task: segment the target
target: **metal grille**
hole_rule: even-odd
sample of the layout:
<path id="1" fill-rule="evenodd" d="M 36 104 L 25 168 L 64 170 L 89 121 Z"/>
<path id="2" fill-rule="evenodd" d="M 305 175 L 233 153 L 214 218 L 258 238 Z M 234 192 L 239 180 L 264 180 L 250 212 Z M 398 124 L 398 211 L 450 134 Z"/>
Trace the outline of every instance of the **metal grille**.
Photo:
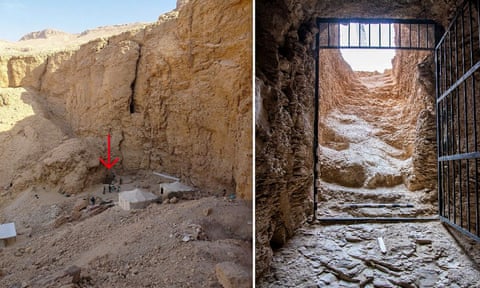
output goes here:
<path id="1" fill-rule="evenodd" d="M 433 50 L 435 47 L 436 23 L 430 20 L 408 19 L 377 19 L 355 18 L 342 19 L 338 18 L 318 18 L 317 23 L 320 33 L 319 48 L 324 49 L 354 48 L 359 49 L 396 49 Z"/>
<path id="2" fill-rule="evenodd" d="M 477 120 L 480 105 L 478 97 L 480 93 L 480 51 L 479 8 L 479 0 L 474 1 L 467 1 L 459 7 L 458 11 L 435 50 L 436 74 L 437 141 L 438 149 L 438 179 L 439 209 L 440 219 L 456 228 L 460 231 L 480 242 L 479 172 L 480 160 L 479 139 L 480 125 Z"/>

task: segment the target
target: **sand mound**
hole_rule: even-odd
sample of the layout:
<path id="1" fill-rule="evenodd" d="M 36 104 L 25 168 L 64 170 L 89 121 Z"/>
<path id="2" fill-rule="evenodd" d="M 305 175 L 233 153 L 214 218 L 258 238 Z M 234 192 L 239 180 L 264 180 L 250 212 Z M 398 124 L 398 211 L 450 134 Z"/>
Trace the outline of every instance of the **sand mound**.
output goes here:
<path id="1" fill-rule="evenodd" d="M 61 31 L 52 29 L 45 29 L 45 30 L 33 32 L 27 34 L 22 37 L 19 41 L 22 41 L 36 39 L 46 39 L 54 37 L 65 37 L 70 38 L 74 35 Z"/>

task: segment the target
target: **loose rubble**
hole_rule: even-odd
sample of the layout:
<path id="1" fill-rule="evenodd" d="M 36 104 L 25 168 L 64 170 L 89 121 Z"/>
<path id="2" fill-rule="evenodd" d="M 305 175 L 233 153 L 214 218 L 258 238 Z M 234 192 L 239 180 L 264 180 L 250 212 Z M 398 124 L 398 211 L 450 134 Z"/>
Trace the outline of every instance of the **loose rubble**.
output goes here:
<path id="1" fill-rule="evenodd" d="M 447 287 L 477 287 L 480 282 L 480 272 L 441 224 L 435 222 L 427 223 L 373 224 L 339 225 L 328 226 L 312 225 L 300 229 L 284 248 L 275 251 L 270 273 L 259 282 L 257 287 Z M 387 252 L 382 254 L 377 242 L 378 236 L 384 239 Z M 354 237 L 355 241 L 349 241 Z"/>

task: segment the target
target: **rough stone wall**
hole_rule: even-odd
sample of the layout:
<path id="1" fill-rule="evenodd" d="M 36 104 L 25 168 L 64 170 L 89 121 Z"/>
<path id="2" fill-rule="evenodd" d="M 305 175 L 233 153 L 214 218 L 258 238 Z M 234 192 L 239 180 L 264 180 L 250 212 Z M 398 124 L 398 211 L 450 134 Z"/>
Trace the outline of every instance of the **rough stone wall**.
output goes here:
<path id="1" fill-rule="evenodd" d="M 338 107 L 351 92 L 351 87 L 359 82 L 358 81 L 356 76 L 349 65 L 344 60 L 339 50 L 334 50 L 326 49 L 320 51 L 320 65 L 319 70 L 320 76 L 319 83 L 320 95 L 319 93 L 320 101 L 320 119 L 326 116 L 330 111 L 336 107 Z M 354 95 L 358 97 L 362 95 Z"/>
<path id="2" fill-rule="evenodd" d="M 52 104 L 61 102 L 65 105 L 67 122 L 71 125 L 76 136 L 92 137 L 105 142 L 107 133 L 112 133 L 112 153 L 122 159 L 116 168 L 131 169 L 148 169 L 180 176 L 182 180 L 201 188 L 220 193 L 236 193 L 239 198 L 251 199 L 252 183 L 251 169 L 252 165 L 251 78 L 252 65 L 251 0 L 234 0 L 221 2 L 192 0 L 186 5 L 180 5 L 177 17 L 116 36 L 95 40 L 83 45 L 76 51 L 66 51 L 49 55 L 12 57 L 7 59 L 0 59 L 0 71 L 7 72 L 0 77 L 0 85 L 14 87 L 25 86 L 40 90 Z"/>
<path id="3" fill-rule="evenodd" d="M 256 268 L 257 276 L 267 269 L 272 253 L 270 245 L 281 246 L 294 234 L 294 230 L 303 222 L 310 209 L 308 196 L 312 188 L 312 176 L 313 158 L 312 153 L 313 123 L 314 71 L 314 60 L 311 45 L 315 29 L 311 22 L 307 22 L 302 25 L 298 22 L 300 10 L 294 10 L 296 5 L 277 5 L 270 3 L 257 2 L 257 42 L 256 53 L 263 56 L 257 57 L 256 86 Z"/>
<path id="4" fill-rule="evenodd" d="M 256 1 L 256 56 L 256 161 L 256 267 L 257 277 L 267 270 L 272 253 L 271 245 L 281 245 L 304 220 L 308 212 L 307 208 L 313 182 L 312 171 L 313 114 L 312 107 L 314 73 L 311 40 L 315 32 L 314 21 L 315 17 L 355 17 L 416 18 L 433 19 L 444 25 L 448 24 L 450 16 L 455 9 L 456 1 L 430 1 L 411 0 L 389 1 L 385 0 L 337 1 L 329 0 L 317 1 L 309 0 L 300 2 L 291 0 L 278 0 L 274 1 Z M 310 87 L 296 87 L 297 83 L 309 83 Z M 301 75 L 297 76 L 298 81 L 292 82 L 296 74 L 291 73 L 301 71 Z"/>
<path id="5" fill-rule="evenodd" d="M 393 65 L 393 75 L 396 81 L 400 97 L 406 97 L 407 102 L 402 112 L 403 126 L 401 130 L 401 142 L 403 147 L 407 152 L 407 156 L 412 157 L 412 164 L 409 170 L 405 172 L 405 177 L 404 181 L 408 189 L 412 191 L 423 189 L 436 189 L 437 168 L 436 165 L 436 133 L 435 96 L 434 59 L 432 53 L 419 51 L 397 51 Z"/>

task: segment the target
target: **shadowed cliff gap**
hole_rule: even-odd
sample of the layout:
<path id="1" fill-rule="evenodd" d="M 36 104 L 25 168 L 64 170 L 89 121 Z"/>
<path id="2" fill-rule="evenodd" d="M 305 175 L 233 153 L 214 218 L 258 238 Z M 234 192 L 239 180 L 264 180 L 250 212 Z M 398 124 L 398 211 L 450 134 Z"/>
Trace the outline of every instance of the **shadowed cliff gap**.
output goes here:
<path id="1" fill-rule="evenodd" d="M 257 3 L 256 16 L 257 21 L 256 104 L 256 144 L 256 243 L 257 277 L 267 270 L 272 254 L 270 242 L 273 238 L 275 243 L 284 243 L 312 212 L 310 198 L 313 181 L 311 174 L 312 161 L 313 103 L 312 103 L 314 80 L 312 41 L 317 30 L 314 21 L 315 17 L 336 17 L 413 18 L 432 19 L 444 26 L 448 25 L 449 18 L 455 9 L 455 1 L 429 4 L 430 9 L 426 9 L 424 1 L 397 1 L 360 1 L 353 3 L 349 1 L 305 1 L 301 4 L 282 0 L 265 3 Z M 416 125 L 416 120 L 410 125 Z M 414 66 L 411 71 L 416 71 Z"/>
<path id="2" fill-rule="evenodd" d="M 138 75 L 139 66 L 140 60 L 142 56 L 142 45 L 139 45 L 139 52 L 135 67 L 135 76 L 130 86 L 131 88 L 131 96 L 130 100 L 129 109 L 131 114 L 135 113 L 135 99 L 136 87 L 136 83 Z"/>

